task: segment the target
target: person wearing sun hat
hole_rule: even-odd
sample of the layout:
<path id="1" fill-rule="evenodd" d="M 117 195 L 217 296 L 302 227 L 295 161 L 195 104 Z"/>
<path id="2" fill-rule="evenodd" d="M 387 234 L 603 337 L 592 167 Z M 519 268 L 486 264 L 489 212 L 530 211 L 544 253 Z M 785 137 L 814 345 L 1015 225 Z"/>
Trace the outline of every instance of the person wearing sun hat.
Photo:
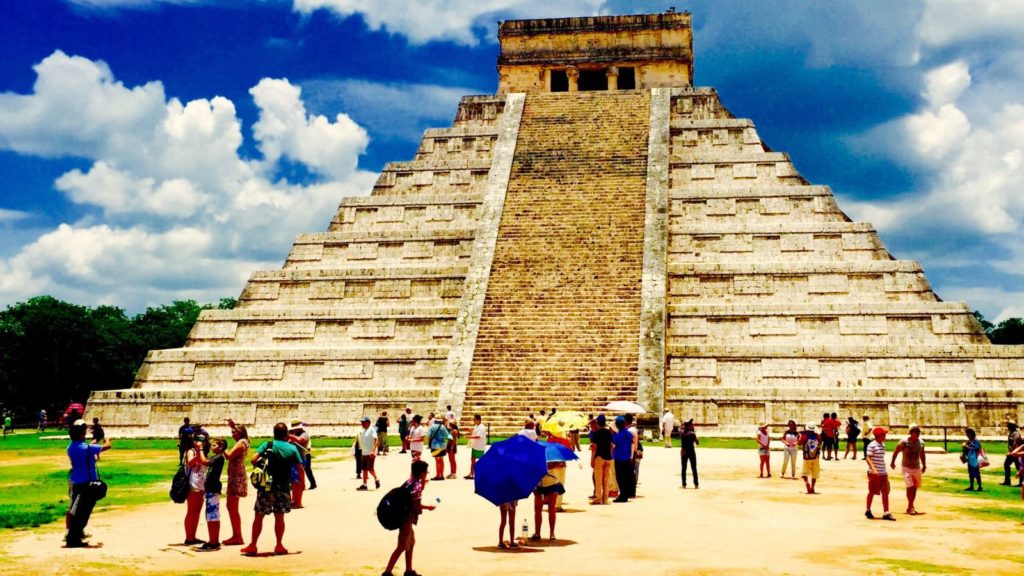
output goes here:
<path id="1" fill-rule="evenodd" d="M 866 508 L 865 517 L 869 519 L 875 519 L 871 509 L 873 499 L 876 494 L 881 494 L 883 506 L 883 520 L 894 521 L 895 519 L 889 510 L 889 497 L 890 487 L 887 473 L 884 442 L 888 431 L 881 427 L 875 427 L 872 431 L 873 440 L 868 448 L 866 461 L 868 468 L 868 492 L 866 500 Z"/>
<path id="2" fill-rule="evenodd" d="M 806 490 L 808 494 L 816 494 L 816 482 L 820 475 L 820 459 L 821 441 L 817 433 L 815 424 L 810 423 L 805 426 L 805 430 L 800 436 L 798 443 L 802 450 L 802 478 L 805 483 Z"/>
<path id="3" fill-rule="evenodd" d="M 895 470 L 897 456 L 902 454 L 902 473 L 905 480 L 908 504 L 907 515 L 918 515 L 915 505 L 917 491 L 921 484 L 923 473 L 927 470 L 924 443 L 921 439 L 921 430 L 918 424 L 911 424 L 909 428 L 909 436 L 899 442 L 891 457 L 891 468 Z"/>
<path id="4" fill-rule="evenodd" d="M 767 425 L 764 421 L 759 421 L 756 436 L 758 445 L 759 467 L 759 478 L 764 478 L 767 471 L 767 478 L 771 478 L 770 455 L 770 438 Z"/>

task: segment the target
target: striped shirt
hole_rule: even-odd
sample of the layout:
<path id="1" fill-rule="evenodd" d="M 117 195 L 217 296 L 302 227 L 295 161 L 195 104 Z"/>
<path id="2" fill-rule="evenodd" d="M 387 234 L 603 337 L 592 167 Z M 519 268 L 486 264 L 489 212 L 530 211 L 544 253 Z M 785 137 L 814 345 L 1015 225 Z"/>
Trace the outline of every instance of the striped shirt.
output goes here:
<path id="1" fill-rule="evenodd" d="M 871 442 L 867 449 L 867 457 L 871 462 L 874 469 L 874 473 L 881 475 L 887 475 L 886 461 L 885 456 L 885 444 L 876 440 Z"/>

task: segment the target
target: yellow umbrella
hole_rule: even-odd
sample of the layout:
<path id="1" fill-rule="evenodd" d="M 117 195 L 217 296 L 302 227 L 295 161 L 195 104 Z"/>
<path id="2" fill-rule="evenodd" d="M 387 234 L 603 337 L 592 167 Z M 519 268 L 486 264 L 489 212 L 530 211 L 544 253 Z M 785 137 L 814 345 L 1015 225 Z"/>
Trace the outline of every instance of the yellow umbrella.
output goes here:
<path id="1" fill-rule="evenodd" d="M 543 423 L 543 431 L 550 431 L 553 435 L 561 438 L 565 438 L 570 430 L 578 430 L 585 427 L 589 420 L 586 414 L 574 411 L 566 411 L 564 412 L 557 412 Z"/>

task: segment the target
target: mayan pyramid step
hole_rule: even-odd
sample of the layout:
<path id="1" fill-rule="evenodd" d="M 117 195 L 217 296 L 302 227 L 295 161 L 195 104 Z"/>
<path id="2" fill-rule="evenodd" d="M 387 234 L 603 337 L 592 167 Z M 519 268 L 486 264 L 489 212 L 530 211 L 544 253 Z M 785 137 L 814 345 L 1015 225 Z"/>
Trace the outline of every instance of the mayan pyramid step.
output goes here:
<path id="1" fill-rule="evenodd" d="M 451 405 L 464 422 L 479 413 L 496 433 L 513 432 L 527 415 L 542 409 L 596 411 L 609 400 L 635 400 L 655 413 L 666 407 L 718 434 L 749 434 L 752 422 L 813 421 L 824 412 L 868 414 L 876 424 L 972 426 L 983 434 L 996 433 L 1006 417 L 1024 418 L 1024 346 L 991 346 L 966 303 L 941 301 L 917 262 L 896 259 L 869 223 L 851 221 L 828 187 L 807 182 L 788 155 L 762 140 L 752 119 L 735 118 L 711 87 L 693 87 L 692 21 L 687 13 L 505 21 L 499 25 L 498 94 L 462 97 L 451 126 L 426 130 L 412 159 L 387 163 L 367 196 L 343 198 L 326 232 L 299 234 L 281 269 L 253 272 L 234 310 L 204 312 L 181 349 L 150 352 L 131 389 L 94 392 L 87 416 L 99 416 L 112 434 L 173 434 L 182 417 L 213 424 L 227 416 L 262 429 L 298 416 L 321 434 L 351 434 L 361 416 L 411 407 L 421 414 Z"/>
<path id="2" fill-rule="evenodd" d="M 468 385 L 464 415 L 481 410 L 483 391 L 504 392 L 509 399 L 523 396 L 514 383 L 537 383 L 529 399 L 541 407 L 566 401 L 565 390 L 584 391 L 574 402 L 590 411 L 610 399 L 597 390 L 611 382 L 624 383 L 612 400 L 636 395 L 628 384 L 635 381 L 640 300 L 637 290 L 641 276 L 646 167 L 647 130 L 644 121 L 650 106 L 647 93 L 529 95 L 527 96 L 508 188 Z M 519 421 L 513 410 L 498 422 Z M 498 394 L 487 402 L 504 402 Z"/>

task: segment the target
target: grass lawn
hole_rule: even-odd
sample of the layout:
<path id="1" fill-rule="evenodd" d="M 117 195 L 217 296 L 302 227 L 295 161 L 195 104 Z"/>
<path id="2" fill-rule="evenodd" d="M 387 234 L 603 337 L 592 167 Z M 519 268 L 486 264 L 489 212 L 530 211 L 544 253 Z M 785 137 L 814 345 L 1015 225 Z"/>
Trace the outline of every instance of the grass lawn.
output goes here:
<path id="1" fill-rule="evenodd" d="M 64 516 L 68 505 L 68 463 L 64 453 L 67 445 L 67 440 L 41 440 L 39 434 L 17 434 L 0 442 L 0 485 L 5 496 L 0 503 L 0 528 L 34 527 L 57 520 Z M 108 497 L 97 504 L 98 508 L 155 502 L 167 497 L 164 484 L 168 484 L 175 469 L 176 451 L 174 442 L 163 440 L 124 440 L 119 442 L 116 449 L 104 453 L 98 467 L 102 478 L 110 487 Z"/>
<path id="2" fill-rule="evenodd" d="M 0 503 L 0 529 L 33 527 L 59 520 L 67 510 L 67 481 L 68 465 L 65 451 L 68 441 L 63 431 L 55 429 L 43 434 L 22 432 L 0 440 L 0 488 L 4 496 Z M 172 439 L 115 439 L 113 449 L 103 454 L 99 467 L 101 477 L 110 485 L 109 496 L 97 505 L 98 509 L 164 501 L 177 465 L 176 441 Z M 985 443 L 986 450 L 993 455 L 993 465 L 983 471 L 986 492 L 968 494 L 978 505 L 965 508 L 964 512 L 981 516 L 1020 519 L 1019 507 L 1011 504 L 1020 498 L 1020 490 L 997 486 L 1002 477 L 1002 457 L 995 456 L 1005 452 L 1005 443 Z M 967 482 L 965 469 L 962 474 L 952 474 L 930 478 L 928 490 L 950 493 L 961 493 Z M 702 438 L 700 447 L 755 450 L 757 444 L 753 439 L 719 438 Z M 314 438 L 315 448 L 352 448 L 352 438 Z M 397 433 L 389 437 L 389 446 L 400 445 Z M 644 443 L 651 447 L 662 445 L 659 440 Z M 258 446 L 266 438 L 253 438 L 253 445 Z M 959 443 L 950 443 L 950 450 L 958 450 Z M 890 451 L 896 446 L 894 441 L 887 445 Z M 323 456 L 332 459 L 339 455 L 335 453 Z M 679 447 L 679 439 L 674 439 L 673 446 Z M 492 443 L 505 437 L 493 437 Z"/>

